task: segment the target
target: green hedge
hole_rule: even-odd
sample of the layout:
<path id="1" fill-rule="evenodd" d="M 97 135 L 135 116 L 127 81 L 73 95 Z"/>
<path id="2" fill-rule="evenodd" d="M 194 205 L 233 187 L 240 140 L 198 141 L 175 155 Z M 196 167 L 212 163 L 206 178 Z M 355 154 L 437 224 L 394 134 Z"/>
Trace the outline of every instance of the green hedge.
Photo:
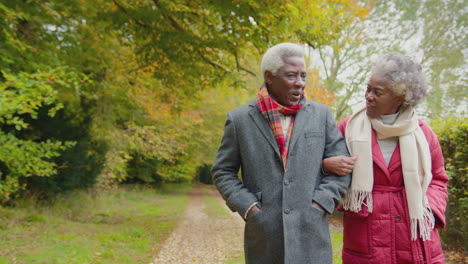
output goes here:
<path id="1" fill-rule="evenodd" d="M 438 136 L 442 149 L 445 161 L 445 167 L 450 180 L 448 184 L 449 196 L 448 204 L 446 212 L 447 225 L 446 229 L 441 231 L 442 241 L 445 249 L 461 250 L 468 251 L 468 244 L 466 240 L 468 236 L 468 190 L 467 186 L 468 138 L 468 118 L 454 118 L 442 120 L 438 119 L 430 123 L 434 131 Z"/>
<path id="2" fill-rule="evenodd" d="M 195 179 L 195 181 L 198 181 L 205 184 L 213 184 L 213 181 L 211 175 L 211 164 L 204 164 L 199 167 L 198 166 L 197 173 Z"/>

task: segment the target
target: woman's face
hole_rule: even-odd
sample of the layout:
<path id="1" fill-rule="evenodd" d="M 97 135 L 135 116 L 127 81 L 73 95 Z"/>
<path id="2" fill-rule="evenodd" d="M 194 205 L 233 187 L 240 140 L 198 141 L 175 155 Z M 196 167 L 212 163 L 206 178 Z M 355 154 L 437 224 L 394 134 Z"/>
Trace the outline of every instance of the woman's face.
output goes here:
<path id="1" fill-rule="evenodd" d="M 375 118 L 381 115 L 393 114 L 397 112 L 402 104 L 404 100 L 404 96 L 394 96 L 392 89 L 390 87 L 390 81 L 377 75 L 373 75 L 370 79 L 368 83 L 367 88 L 365 95 L 366 103 L 366 112 L 369 118 Z"/>

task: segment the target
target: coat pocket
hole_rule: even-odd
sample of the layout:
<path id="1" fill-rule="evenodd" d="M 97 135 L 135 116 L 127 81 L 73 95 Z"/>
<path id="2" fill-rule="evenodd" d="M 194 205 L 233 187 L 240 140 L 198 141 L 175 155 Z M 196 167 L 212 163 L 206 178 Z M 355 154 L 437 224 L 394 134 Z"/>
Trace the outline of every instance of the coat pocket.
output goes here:
<path id="1" fill-rule="evenodd" d="M 370 253 L 370 236 L 369 223 L 367 215 L 363 216 L 358 214 L 347 215 L 347 210 L 345 213 L 343 224 L 343 248 L 350 251 L 366 255 Z"/>
<path id="2" fill-rule="evenodd" d="M 322 217 L 326 216 L 327 213 L 323 210 L 319 208 L 314 206 L 311 201 L 310 206 L 314 216 Z"/>
<path id="3" fill-rule="evenodd" d="M 308 131 L 310 132 L 305 132 L 305 138 L 316 137 L 321 137 L 325 134 L 321 131 Z"/>
<path id="4" fill-rule="evenodd" d="M 306 144 L 306 151 L 311 154 L 310 156 L 313 160 L 317 157 L 321 157 L 323 156 L 323 152 L 325 141 L 325 137 L 323 132 L 321 131 L 307 131 L 309 132 L 305 132 L 304 137 Z"/>
<path id="5" fill-rule="evenodd" d="M 261 204 L 262 201 L 262 192 L 256 192 L 255 195 L 257 199 Z"/>

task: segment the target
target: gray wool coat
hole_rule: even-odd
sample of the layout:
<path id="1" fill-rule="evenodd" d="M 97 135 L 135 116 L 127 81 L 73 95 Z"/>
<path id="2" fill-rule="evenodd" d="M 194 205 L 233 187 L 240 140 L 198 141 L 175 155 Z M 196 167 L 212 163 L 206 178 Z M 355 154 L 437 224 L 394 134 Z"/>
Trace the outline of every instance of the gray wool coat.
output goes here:
<path id="1" fill-rule="evenodd" d="M 255 201 L 262 210 L 248 217 L 245 224 L 244 245 L 246 264 L 321 264 L 332 263 L 332 253 L 327 214 L 331 214 L 338 204 L 349 186 L 351 175 L 341 177 L 332 175 L 326 176 L 322 174 L 321 168 L 322 160 L 327 157 L 341 155 L 349 156 L 343 137 L 339 131 L 328 107 L 313 101 L 308 101 L 296 115 L 292 134 L 289 144 L 289 154 L 286 171 L 283 168 L 281 156 L 273 133 L 267 121 L 255 105 L 256 100 L 228 113 L 222 141 L 212 168 L 212 177 L 217 188 L 231 210 L 237 212 L 242 216 Z M 322 205 L 327 212 L 312 206 L 312 200 Z M 237 177 L 240 168 L 242 178 Z"/>

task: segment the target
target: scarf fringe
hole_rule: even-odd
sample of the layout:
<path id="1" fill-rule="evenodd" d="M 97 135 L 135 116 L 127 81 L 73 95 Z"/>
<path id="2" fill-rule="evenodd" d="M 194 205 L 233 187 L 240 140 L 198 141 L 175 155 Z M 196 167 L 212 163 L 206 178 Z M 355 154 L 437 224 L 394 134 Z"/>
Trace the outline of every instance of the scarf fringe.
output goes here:
<path id="1" fill-rule="evenodd" d="M 349 190 L 345 198 L 343 205 L 344 210 L 349 210 L 353 212 L 358 212 L 362 209 L 362 205 L 366 205 L 368 209 L 368 213 L 373 211 L 373 207 L 372 192 L 368 191 Z"/>
<path id="2" fill-rule="evenodd" d="M 425 207 L 427 208 L 424 208 L 423 216 L 421 218 L 411 219 L 411 238 L 414 242 L 417 238 L 417 233 L 418 227 L 419 225 L 419 230 L 420 236 L 423 241 L 430 240 L 431 240 L 431 232 L 433 229 L 435 225 L 435 219 L 431 209 L 429 207 Z"/>

